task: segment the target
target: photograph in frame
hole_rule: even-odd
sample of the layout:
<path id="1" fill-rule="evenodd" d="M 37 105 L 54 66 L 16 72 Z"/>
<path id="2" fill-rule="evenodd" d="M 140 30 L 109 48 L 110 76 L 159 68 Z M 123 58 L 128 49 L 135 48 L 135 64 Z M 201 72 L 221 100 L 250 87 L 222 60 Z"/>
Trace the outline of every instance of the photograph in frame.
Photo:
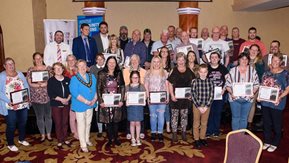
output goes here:
<path id="1" fill-rule="evenodd" d="M 146 104 L 146 98 L 145 94 L 146 96 L 145 92 L 127 92 L 127 98 L 126 103 L 129 107 L 131 105 L 136 105 L 145 106 Z"/>
<path id="2" fill-rule="evenodd" d="M 15 91 L 10 93 L 10 100 L 12 105 L 16 105 L 24 103 L 29 101 L 29 98 L 28 89 L 26 88 L 21 90 Z"/>

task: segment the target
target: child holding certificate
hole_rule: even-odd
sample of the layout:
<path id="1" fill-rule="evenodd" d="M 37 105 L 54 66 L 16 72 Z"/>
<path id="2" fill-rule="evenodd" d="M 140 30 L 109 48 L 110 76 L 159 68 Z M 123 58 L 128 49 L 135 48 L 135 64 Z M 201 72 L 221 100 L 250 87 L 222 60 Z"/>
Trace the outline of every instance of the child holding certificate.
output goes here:
<path id="1" fill-rule="evenodd" d="M 193 80 L 192 83 L 192 99 L 195 106 L 194 108 L 193 106 L 193 134 L 196 148 L 200 148 L 202 144 L 204 146 L 208 146 L 208 145 L 205 139 L 207 127 L 207 124 L 211 105 L 214 99 L 214 84 L 211 80 L 207 78 L 208 70 L 208 66 L 205 64 L 201 64 L 198 71 L 199 75 L 199 78 Z"/>
<path id="2" fill-rule="evenodd" d="M 131 146 L 137 146 L 141 145 L 140 137 L 141 121 L 143 121 L 144 117 L 144 113 L 143 112 L 144 106 L 140 106 L 145 104 L 145 89 L 143 84 L 140 84 L 140 73 L 137 71 L 132 71 L 130 74 L 130 84 L 126 86 L 127 108 L 127 118 L 130 123 L 130 132 L 132 137 L 131 140 Z M 131 92 L 137 92 L 134 94 L 130 94 L 128 93 L 133 93 Z M 143 94 L 140 93 L 143 92 Z M 138 92 L 139 94 L 136 93 Z"/>

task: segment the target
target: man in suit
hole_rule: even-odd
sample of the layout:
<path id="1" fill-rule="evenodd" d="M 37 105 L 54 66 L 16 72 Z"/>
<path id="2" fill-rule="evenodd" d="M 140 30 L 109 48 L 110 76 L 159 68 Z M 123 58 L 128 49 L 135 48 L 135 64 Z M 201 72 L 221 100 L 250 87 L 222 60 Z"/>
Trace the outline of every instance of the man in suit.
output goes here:
<path id="1" fill-rule="evenodd" d="M 84 23 L 82 24 L 81 25 L 81 36 L 79 36 L 73 39 L 73 43 L 72 50 L 77 60 L 80 59 L 82 59 L 86 61 L 87 62 L 87 66 L 89 67 L 95 64 L 95 59 L 97 52 L 97 46 L 95 40 L 89 36 L 90 30 L 90 28 L 88 24 Z"/>
<path id="2" fill-rule="evenodd" d="M 109 41 L 108 28 L 108 24 L 104 21 L 103 21 L 99 24 L 99 28 L 100 32 L 92 37 L 95 39 L 97 45 L 98 51 L 97 53 L 103 53 L 109 46 Z"/>

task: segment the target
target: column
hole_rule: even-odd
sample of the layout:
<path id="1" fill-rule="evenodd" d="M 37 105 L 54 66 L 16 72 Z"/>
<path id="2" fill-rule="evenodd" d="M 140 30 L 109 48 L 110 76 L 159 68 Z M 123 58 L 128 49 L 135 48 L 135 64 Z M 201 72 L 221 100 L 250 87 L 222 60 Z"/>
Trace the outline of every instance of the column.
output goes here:
<path id="1" fill-rule="evenodd" d="M 179 9 L 178 7 L 177 11 L 179 15 L 179 27 L 183 29 L 184 31 L 188 31 L 190 27 L 198 27 L 198 14 L 200 13 L 200 9 L 198 7 L 198 2 L 179 2 Z"/>
<path id="2" fill-rule="evenodd" d="M 84 15 L 103 15 L 104 20 L 105 18 L 105 10 L 106 12 L 105 3 L 103 2 L 84 2 L 84 8 L 82 10 Z"/>

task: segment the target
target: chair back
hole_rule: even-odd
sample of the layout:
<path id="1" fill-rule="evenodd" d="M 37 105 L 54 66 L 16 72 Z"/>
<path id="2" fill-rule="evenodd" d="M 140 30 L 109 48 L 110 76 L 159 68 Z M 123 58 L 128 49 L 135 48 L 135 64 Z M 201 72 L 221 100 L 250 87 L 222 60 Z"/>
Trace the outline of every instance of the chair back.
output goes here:
<path id="1" fill-rule="evenodd" d="M 226 146 L 224 163 L 258 163 L 262 152 L 263 143 L 262 142 L 258 137 L 248 130 L 246 129 L 242 129 L 240 130 L 232 131 L 227 134 L 226 139 Z"/>

